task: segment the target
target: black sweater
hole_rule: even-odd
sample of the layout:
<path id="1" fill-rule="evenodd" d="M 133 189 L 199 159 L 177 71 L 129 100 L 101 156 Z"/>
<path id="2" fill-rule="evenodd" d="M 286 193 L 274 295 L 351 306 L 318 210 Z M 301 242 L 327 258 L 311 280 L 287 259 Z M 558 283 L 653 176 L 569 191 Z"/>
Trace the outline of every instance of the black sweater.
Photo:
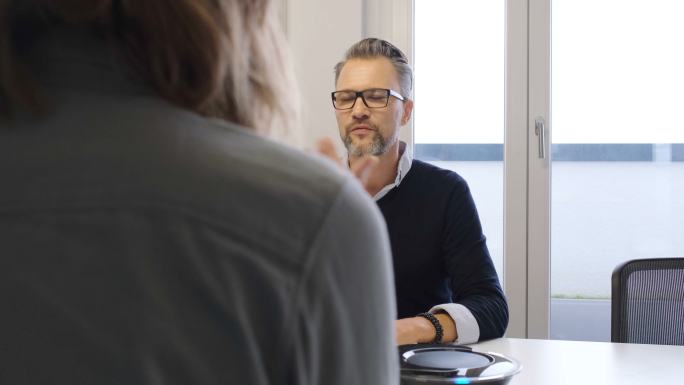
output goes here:
<path id="1" fill-rule="evenodd" d="M 465 180 L 454 172 L 414 159 L 411 168 L 399 185 L 377 202 L 386 220 L 390 237 L 393 256 L 398 313 L 399 318 L 410 317 L 428 310 L 435 305 L 453 302 L 462 304 L 471 311 L 479 326 L 481 340 L 503 336 L 508 323 L 508 306 L 488 251 L 475 205 Z"/>

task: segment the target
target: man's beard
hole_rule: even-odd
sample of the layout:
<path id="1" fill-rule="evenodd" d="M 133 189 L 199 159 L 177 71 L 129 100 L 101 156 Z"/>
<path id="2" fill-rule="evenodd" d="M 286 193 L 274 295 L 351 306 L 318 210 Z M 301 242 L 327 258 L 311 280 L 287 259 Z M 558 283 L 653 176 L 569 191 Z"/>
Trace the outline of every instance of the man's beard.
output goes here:
<path id="1" fill-rule="evenodd" d="M 358 157 L 366 155 L 371 155 L 378 156 L 387 152 L 391 146 L 395 144 L 397 140 L 397 135 L 393 135 L 392 137 L 388 138 L 383 137 L 378 130 L 374 130 L 371 143 L 367 145 L 359 145 L 353 141 L 353 138 L 350 131 L 343 137 L 343 141 L 350 157 Z"/>

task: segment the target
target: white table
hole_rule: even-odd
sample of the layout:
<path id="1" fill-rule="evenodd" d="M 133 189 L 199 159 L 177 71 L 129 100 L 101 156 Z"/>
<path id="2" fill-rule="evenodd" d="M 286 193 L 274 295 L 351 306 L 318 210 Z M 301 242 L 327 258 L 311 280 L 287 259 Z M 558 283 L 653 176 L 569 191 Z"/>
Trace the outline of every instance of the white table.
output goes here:
<path id="1" fill-rule="evenodd" d="M 629 385 L 633 384 L 646 385 L 684 385 L 684 346 L 643 345 L 633 344 L 619 344 L 599 342 L 589 342 L 503 338 L 470 345 L 474 351 L 499 353 L 515 359 L 522 364 L 523 370 L 513 378 L 508 385 L 584 385 L 588 384 L 607 385 Z"/>

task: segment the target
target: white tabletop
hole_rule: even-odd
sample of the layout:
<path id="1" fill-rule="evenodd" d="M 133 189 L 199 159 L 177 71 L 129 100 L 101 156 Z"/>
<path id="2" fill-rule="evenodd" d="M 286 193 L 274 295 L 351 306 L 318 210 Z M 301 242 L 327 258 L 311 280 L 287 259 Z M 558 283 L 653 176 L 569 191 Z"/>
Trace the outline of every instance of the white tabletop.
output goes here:
<path id="1" fill-rule="evenodd" d="M 522 364 L 523 370 L 510 381 L 509 385 L 584 385 L 588 384 L 607 385 L 647 384 L 666 385 L 684 385 L 684 346 L 643 345 L 633 344 L 618 344 L 599 342 L 588 342 L 502 338 L 471 345 L 474 351 L 499 353 L 515 359 Z"/>

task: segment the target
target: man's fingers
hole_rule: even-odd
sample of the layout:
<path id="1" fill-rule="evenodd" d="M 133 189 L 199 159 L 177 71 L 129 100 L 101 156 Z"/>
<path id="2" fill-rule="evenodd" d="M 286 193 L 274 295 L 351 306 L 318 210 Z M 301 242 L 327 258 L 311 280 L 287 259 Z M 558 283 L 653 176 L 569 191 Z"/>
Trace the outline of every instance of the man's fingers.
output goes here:
<path id="1" fill-rule="evenodd" d="M 365 187 L 368 182 L 373 170 L 378 163 L 378 158 L 374 156 L 366 156 L 362 158 L 351 167 L 351 171 L 353 175 L 357 177 Z"/>
<path id="2" fill-rule="evenodd" d="M 380 160 L 377 157 L 368 155 L 361 158 L 354 162 L 351 166 L 349 170 L 360 182 L 366 189 L 368 187 L 368 183 L 374 169 Z M 337 163 L 341 167 L 346 169 L 348 166 L 343 161 L 337 152 L 336 148 L 330 138 L 325 137 L 318 140 L 317 143 L 317 152 Z"/>
<path id="3" fill-rule="evenodd" d="M 327 137 L 319 139 L 317 143 L 317 149 L 320 154 L 328 158 L 338 164 L 342 166 L 340 157 L 331 139 Z"/>

